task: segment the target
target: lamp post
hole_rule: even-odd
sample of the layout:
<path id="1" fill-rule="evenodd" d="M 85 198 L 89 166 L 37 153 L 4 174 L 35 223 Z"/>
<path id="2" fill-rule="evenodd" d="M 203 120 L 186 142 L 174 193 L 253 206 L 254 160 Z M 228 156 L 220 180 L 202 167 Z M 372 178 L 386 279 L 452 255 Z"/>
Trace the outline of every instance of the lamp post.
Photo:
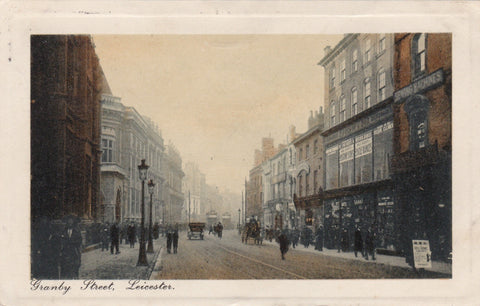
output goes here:
<path id="1" fill-rule="evenodd" d="M 140 242 L 139 255 L 137 263 L 137 266 L 148 266 L 147 258 L 146 254 L 145 245 L 145 229 L 144 224 L 145 206 L 144 191 L 145 181 L 147 177 L 147 171 L 149 167 L 149 166 L 145 164 L 145 159 L 141 159 L 141 165 L 138 166 L 139 173 L 139 177 L 142 182 L 142 195 L 141 218 L 141 233 Z"/>
<path id="2" fill-rule="evenodd" d="M 154 190 L 155 184 L 154 184 L 152 179 L 150 179 L 148 183 L 148 185 L 150 196 L 150 212 L 149 217 L 148 242 L 147 253 L 154 253 L 153 247 L 152 228 L 152 201 Z"/>
<path id="3" fill-rule="evenodd" d="M 238 212 L 238 227 L 237 225 L 239 233 L 240 233 L 240 218 L 241 210 L 239 207 Z"/>

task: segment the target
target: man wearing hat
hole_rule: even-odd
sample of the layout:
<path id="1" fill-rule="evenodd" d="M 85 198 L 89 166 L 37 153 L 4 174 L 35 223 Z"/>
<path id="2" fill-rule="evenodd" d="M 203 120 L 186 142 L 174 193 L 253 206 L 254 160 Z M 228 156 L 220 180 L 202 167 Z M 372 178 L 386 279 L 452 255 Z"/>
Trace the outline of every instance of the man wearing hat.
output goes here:
<path id="1" fill-rule="evenodd" d="M 78 279 L 79 275 L 79 270 L 81 262 L 81 255 L 82 237 L 79 229 L 78 228 L 78 218 L 72 215 L 66 216 L 66 225 L 61 237 L 61 279 Z"/>

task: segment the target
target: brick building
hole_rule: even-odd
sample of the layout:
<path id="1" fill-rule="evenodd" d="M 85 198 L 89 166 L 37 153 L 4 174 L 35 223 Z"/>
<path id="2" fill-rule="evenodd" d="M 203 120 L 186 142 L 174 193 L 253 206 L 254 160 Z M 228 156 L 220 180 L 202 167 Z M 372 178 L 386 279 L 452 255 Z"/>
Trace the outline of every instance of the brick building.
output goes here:
<path id="1" fill-rule="evenodd" d="M 452 35 L 448 34 L 415 33 L 410 34 L 395 34 L 395 57 L 394 132 L 395 138 L 392 165 L 393 178 L 396 187 L 395 200 L 399 208 L 400 221 L 399 230 L 401 248 L 410 263 L 412 255 L 412 239 L 429 239 L 433 259 L 446 259 L 452 249 L 452 175 L 451 164 L 452 142 L 452 96 L 451 92 L 452 80 Z"/>
<path id="2" fill-rule="evenodd" d="M 85 35 L 32 35 L 31 40 L 31 215 L 32 221 L 43 216 L 53 219 L 58 219 L 68 214 L 73 214 L 86 221 L 96 219 L 100 202 L 99 190 L 100 184 L 100 97 L 102 82 L 102 71 L 91 38 Z"/>

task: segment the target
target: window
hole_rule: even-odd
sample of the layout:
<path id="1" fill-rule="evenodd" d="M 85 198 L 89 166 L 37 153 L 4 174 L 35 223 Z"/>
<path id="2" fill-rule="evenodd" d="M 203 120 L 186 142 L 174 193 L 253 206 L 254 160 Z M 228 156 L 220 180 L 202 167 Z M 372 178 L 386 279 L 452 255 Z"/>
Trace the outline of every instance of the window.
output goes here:
<path id="1" fill-rule="evenodd" d="M 416 77 L 420 76 L 424 74 L 426 69 L 426 37 L 424 33 L 420 34 L 418 34 L 414 36 L 412 44 L 412 57 L 414 66 L 413 69 L 414 73 L 414 77 Z"/>
<path id="2" fill-rule="evenodd" d="M 314 142 L 314 150 L 313 154 L 317 154 L 318 152 L 318 140 L 317 138 Z"/>
<path id="3" fill-rule="evenodd" d="M 371 59 L 372 52 L 371 47 L 371 43 L 370 39 L 367 39 L 365 45 L 365 63 L 368 63 Z"/>
<path id="4" fill-rule="evenodd" d="M 340 115 L 339 122 L 343 122 L 346 118 L 345 119 L 346 104 L 346 100 L 344 95 L 342 95 L 340 99 Z"/>
<path id="5" fill-rule="evenodd" d="M 310 193 L 309 177 L 309 173 L 306 173 L 305 178 L 306 191 L 305 194 L 307 197 Z"/>
<path id="6" fill-rule="evenodd" d="M 300 174 L 298 178 L 298 191 L 299 197 L 302 197 L 303 182 L 303 178 L 301 174 Z"/>
<path id="7" fill-rule="evenodd" d="M 379 45 L 379 52 L 381 52 L 385 51 L 386 47 L 386 35 L 384 34 L 380 34 Z"/>
<path id="8" fill-rule="evenodd" d="M 290 147 L 289 152 L 289 162 L 291 166 L 292 164 L 292 150 Z"/>
<path id="9" fill-rule="evenodd" d="M 308 144 L 307 143 L 305 150 L 305 157 L 306 159 L 309 158 L 309 152 L 310 148 Z"/>
<path id="10" fill-rule="evenodd" d="M 313 176 L 314 183 L 313 181 L 314 189 L 314 193 L 315 195 L 318 191 L 318 181 L 317 183 L 318 170 L 315 170 L 314 173 L 314 178 Z"/>
<path id="11" fill-rule="evenodd" d="M 407 114 L 408 119 L 410 128 L 410 150 L 415 151 L 424 148 L 428 145 L 428 112 L 429 102 L 427 98 L 420 95 L 416 95 L 407 100 L 404 107 Z"/>
<path id="12" fill-rule="evenodd" d="M 352 56 L 352 72 L 354 72 L 358 71 L 358 50 L 354 50 Z"/>
<path id="13" fill-rule="evenodd" d="M 358 112 L 358 92 L 356 87 L 355 87 L 353 88 L 352 89 L 351 101 L 352 109 L 352 116 L 356 115 Z"/>
<path id="14" fill-rule="evenodd" d="M 378 101 L 383 101 L 386 97 L 386 74 L 384 70 L 383 69 L 379 71 L 378 78 Z"/>
<path id="15" fill-rule="evenodd" d="M 341 82 L 344 82 L 346 78 L 346 61 L 344 58 L 341 63 Z"/>
<path id="16" fill-rule="evenodd" d="M 335 67 L 332 67 L 330 71 L 330 77 L 329 75 L 330 85 L 330 89 L 334 88 L 335 86 Z"/>
<path id="17" fill-rule="evenodd" d="M 331 122 L 331 126 L 334 126 L 336 124 L 335 119 L 335 105 L 334 101 L 331 101 L 330 110 Z"/>
<path id="18" fill-rule="evenodd" d="M 102 162 L 105 163 L 112 163 L 113 161 L 113 140 L 109 139 L 102 139 Z"/>
<path id="19" fill-rule="evenodd" d="M 366 109 L 370 107 L 371 103 L 371 82 L 370 78 L 368 78 L 365 80 L 364 87 L 364 105 L 364 109 Z"/>
<path id="20" fill-rule="evenodd" d="M 300 148 L 298 156 L 298 160 L 301 161 L 303 157 L 303 150 L 304 149 Z"/>

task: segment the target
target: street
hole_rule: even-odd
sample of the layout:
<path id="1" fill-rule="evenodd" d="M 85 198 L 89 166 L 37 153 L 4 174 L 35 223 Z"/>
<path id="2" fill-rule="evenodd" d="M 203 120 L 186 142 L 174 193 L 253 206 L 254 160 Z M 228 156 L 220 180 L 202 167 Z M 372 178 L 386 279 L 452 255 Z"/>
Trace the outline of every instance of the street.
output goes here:
<path id="1" fill-rule="evenodd" d="M 410 269 L 349 259 L 326 256 L 319 252 L 304 250 L 304 246 L 299 246 L 295 249 L 290 248 L 286 256 L 286 260 L 281 260 L 278 244 L 264 241 L 264 245 L 255 245 L 250 241 L 248 245 L 242 244 L 241 239 L 235 230 L 224 231 L 222 240 L 215 236 L 206 234 L 204 240 L 188 240 L 184 231 L 180 233 L 179 245 L 177 254 L 168 254 L 163 247 L 159 257 L 160 263 L 152 274 L 150 279 L 367 279 L 390 278 L 418 278 L 417 274 Z M 440 277 L 442 275 L 430 272 L 428 277 Z"/>

